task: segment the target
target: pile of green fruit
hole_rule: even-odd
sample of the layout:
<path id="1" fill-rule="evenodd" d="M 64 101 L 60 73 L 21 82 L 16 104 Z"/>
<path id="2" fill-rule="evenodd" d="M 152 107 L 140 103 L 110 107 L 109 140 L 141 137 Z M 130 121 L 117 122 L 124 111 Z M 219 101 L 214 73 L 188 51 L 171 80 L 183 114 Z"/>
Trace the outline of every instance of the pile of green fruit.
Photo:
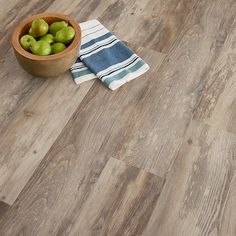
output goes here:
<path id="1" fill-rule="evenodd" d="M 67 22 L 63 21 L 59 22 L 54 22 L 49 26 L 45 20 L 41 19 L 35 19 L 32 23 L 28 33 L 20 38 L 20 43 L 23 48 L 28 51 L 36 55 L 45 56 L 58 53 L 64 50 L 72 41 L 75 35 L 75 31 L 73 27 L 69 26 Z"/>

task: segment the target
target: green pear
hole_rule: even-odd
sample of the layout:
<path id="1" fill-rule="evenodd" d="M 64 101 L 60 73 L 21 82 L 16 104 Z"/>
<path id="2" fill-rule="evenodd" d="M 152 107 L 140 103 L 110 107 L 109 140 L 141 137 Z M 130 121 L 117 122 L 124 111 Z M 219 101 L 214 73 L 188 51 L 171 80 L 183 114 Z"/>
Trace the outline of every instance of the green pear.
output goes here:
<path id="1" fill-rule="evenodd" d="M 33 43 L 37 41 L 30 35 L 25 35 L 20 38 L 20 43 L 23 48 L 28 51 L 30 51 L 30 48 Z"/>
<path id="2" fill-rule="evenodd" d="M 39 39 L 42 40 L 43 40 L 49 43 L 50 44 L 54 43 L 54 38 L 52 34 L 47 34 L 43 36 Z"/>
<path id="3" fill-rule="evenodd" d="M 55 35 L 57 31 L 58 31 L 67 26 L 68 26 L 68 23 L 64 21 L 60 21 L 62 22 L 54 22 L 50 25 L 49 29 L 49 33 Z"/>
<path id="4" fill-rule="evenodd" d="M 32 22 L 31 27 L 29 31 L 29 34 L 34 37 L 39 37 L 44 35 L 47 34 L 49 27 L 47 23 L 47 22 L 42 19 L 36 19 Z"/>
<path id="5" fill-rule="evenodd" d="M 46 56 L 50 54 L 51 52 L 51 45 L 47 42 L 43 40 L 38 40 L 40 41 L 37 41 L 31 45 L 30 49 L 33 54 L 42 56 Z"/>
<path id="6" fill-rule="evenodd" d="M 62 28 L 61 30 L 57 31 L 56 35 L 54 39 L 56 40 L 54 41 L 61 42 L 67 44 L 69 44 L 73 39 L 75 35 L 75 31 L 73 27 L 69 26 Z"/>
<path id="7" fill-rule="evenodd" d="M 51 48 L 52 50 L 52 54 L 54 54 L 58 53 L 62 51 L 66 48 L 66 45 L 64 43 L 58 42 L 53 44 L 52 44 Z"/>

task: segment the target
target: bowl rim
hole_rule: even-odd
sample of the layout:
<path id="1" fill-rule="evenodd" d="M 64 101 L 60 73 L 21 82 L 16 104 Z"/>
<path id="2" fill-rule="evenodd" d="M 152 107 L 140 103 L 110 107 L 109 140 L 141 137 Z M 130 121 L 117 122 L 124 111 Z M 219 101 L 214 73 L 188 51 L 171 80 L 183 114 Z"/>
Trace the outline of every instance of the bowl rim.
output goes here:
<path id="1" fill-rule="evenodd" d="M 53 12 L 46 12 L 44 13 L 40 13 L 29 17 L 20 22 L 15 29 L 12 35 L 12 45 L 15 50 L 22 56 L 25 58 L 32 60 L 39 61 L 49 61 L 65 57 L 68 54 L 81 43 L 81 29 L 78 22 L 76 21 L 71 17 L 70 16 L 59 13 Z M 46 17 L 56 17 L 66 21 L 74 28 L 75 32 L 75 36 L 73 40 L 69 46 L 61 52 L 59 53 L 46 56 L 41 56 L 33 54 L 29 52 L 22 48 L 19 41 L 19 37 L 22 29 L 26 24 L 30 23 L 34 20 L 38 18 L 43 18 Z"/>

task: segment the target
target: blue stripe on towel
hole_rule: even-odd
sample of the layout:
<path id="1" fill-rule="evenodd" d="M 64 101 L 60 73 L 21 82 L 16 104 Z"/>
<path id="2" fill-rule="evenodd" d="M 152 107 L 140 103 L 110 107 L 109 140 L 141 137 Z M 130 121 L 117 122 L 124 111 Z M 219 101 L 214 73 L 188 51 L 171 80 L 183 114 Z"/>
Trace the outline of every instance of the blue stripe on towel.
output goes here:
<path id="1" fill-rule="evenodd" d="M 120 42 L 120 41 L 111 47 L 103 49 L 100 51 L 90 56 L 83 59 L 82 59 L 85 64 L 90 66 L 88 67 L 96 74 L 101 71 L 106 69 L 111 66 L 122 62 L 126 60 L 132 56 L 133 54 L 133 52 L 127 48 L 127 50 L 124 50 L 124 48 L 123 43 Z"/>

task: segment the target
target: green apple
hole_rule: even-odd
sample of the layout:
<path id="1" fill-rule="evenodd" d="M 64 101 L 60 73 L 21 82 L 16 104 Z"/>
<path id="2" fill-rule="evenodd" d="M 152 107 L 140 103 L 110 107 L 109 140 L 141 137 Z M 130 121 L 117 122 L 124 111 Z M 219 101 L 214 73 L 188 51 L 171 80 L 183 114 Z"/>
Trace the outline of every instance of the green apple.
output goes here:
<path id="1" fill-rule="evenodd" d="M 56 40 L 54 41 L 61 42 L 67 44 L 69 44 L 73 39 L 75 35 L 75 31 L 73 27 L 69 26 L 67 26 L 61 29 L 62 30 L 57 31 L 56 35 L 54 39 Z"/>
<path id="2" fill-rule="evenodd" d="M 25 35 L 20 38 L 20 43 L 23 48 L 28 51 L 30 51 L 30 46 L 35 42 L 37 41 L 30 35 Z"/>
<path id="3" fill-rule="evenodd" d="M 46 21 L 45 21 L 42 19 L 36 19 L 32 22 L 31 27 L 29 31 L 29 34 L 34 37 L 39 37 L 44 35 L 47 34 L 49 27 L 49 26 Z"/>
<path id="4" fill-rule="evenodd" d="M 40 41 L 37 41 L 31 45 L 30 49 L 33 54 L 42 56 L 46 56 L 50 54 L 51 52 L 51 45 L 47 42 L 43 40 L 38 40 Z"/>
<path id="5" fill-rule="evenodd" d="M 57 31 L 58 31 L 67 26 L 68 26 L 68 23 L 64 21 L 60 21 L 62 22 L 54 22 L 50 25 L 49 29 L 49 33 L 55 35 Z"/>
<path id="6" fill-rule="evenodd" d="M 50 44 L 54 43 L 54 38 L 52 34 L 47 34 L 43 36 L 39 39 L 42 40 L 43 40 L 49 43 Z"/>
<path id="7" fill-rule="evenodd" d="M 58 53 L 62 51 L 66 48 L 66 45 L 64 43 L 58 42 L 53 44 L 52 44 L 51 48 L 52 50 L 52 54 L 54 54 Z"/>

